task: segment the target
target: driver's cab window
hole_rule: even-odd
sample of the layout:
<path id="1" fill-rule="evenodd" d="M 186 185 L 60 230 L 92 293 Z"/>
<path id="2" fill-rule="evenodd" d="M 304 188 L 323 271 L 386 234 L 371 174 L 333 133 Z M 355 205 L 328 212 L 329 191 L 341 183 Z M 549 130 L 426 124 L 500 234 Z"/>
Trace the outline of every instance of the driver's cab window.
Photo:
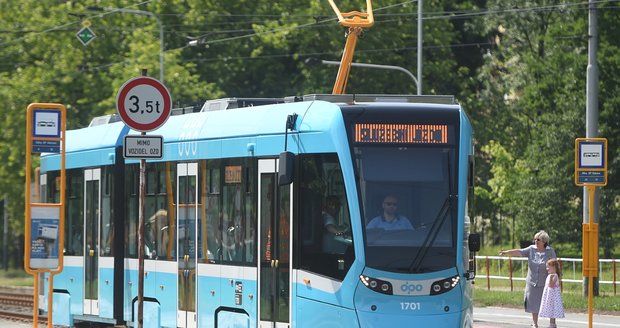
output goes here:
<path id="1" fill-rule="evenodd" d="M 336 154 L 300 155 L 300 197 L 303 201 L 299 202 L 300 212 L 300 218 L 298 228 L 301 251 L 298 264 L 300 268 L 338 279 L 342 279 L 351 265 L 353 258 L 353 248 L 350 230 L 351 223 L 340 163 Z"/>
<path id="2" fill-rule="evenodd" d="M 356 167 L 362 207 L 362 222 L 365 226 L 365 257 L 366 265 L 377 269 L 395 272 L 434 271 L 445 269 L 454 263 L 454 244 L 456 228 L 456 164 L 455 150 L 451 147 L 409 147 L 370 146 L 355 148 Z"/>

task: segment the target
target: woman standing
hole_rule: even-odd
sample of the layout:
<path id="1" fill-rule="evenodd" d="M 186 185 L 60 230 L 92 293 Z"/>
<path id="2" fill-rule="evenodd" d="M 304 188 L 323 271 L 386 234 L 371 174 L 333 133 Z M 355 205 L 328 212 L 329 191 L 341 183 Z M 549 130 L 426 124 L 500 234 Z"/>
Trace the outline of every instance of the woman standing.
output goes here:
<path id="1" fill-rule="evenodd" d="M 549 236 L 545 231 L 541 230 L 534 237 L 533 244 L 525 248 L 521 249 L 503 250 L 498 253 L 501 255 L 528 257 L 528 271 L 526 281 L 524 303 L 525 311 L 532 314 L 533 324 L 530 326 L 538 328 L 538 314 L 547 275 L 546 264 L 549 259 L 556 259 L 556 254 L 554 249 L 549 246 Z"/>

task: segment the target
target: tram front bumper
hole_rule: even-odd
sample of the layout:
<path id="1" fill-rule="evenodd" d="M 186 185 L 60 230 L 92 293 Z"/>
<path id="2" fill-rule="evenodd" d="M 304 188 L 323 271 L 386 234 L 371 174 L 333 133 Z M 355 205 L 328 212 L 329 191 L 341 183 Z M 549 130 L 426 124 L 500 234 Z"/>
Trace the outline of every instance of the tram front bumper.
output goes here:
<path id="1" fill-rule="evenodd" d="M 467 314 L 464 312 L 453 312 L 433 315 L 409 313 L 400 315 L 358 311 L 358 315 L 360 326 L 362 328 L 409 327 L 468 327 L 472 320 L 463 317 Z"/>

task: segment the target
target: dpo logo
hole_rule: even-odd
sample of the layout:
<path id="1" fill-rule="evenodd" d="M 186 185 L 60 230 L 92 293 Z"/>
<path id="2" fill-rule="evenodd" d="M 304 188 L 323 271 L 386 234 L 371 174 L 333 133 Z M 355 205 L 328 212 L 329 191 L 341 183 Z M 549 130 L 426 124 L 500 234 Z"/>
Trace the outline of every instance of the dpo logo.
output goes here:
<path id="1" fill-rule="evenodd" d="M 401 291 L 409 294 L 413 292 L 421 292 L 423 289 L 423 285 L 421 284 L 411 284 L 408 282 L 406 283 L 401 285 L 400 287 Z"/>

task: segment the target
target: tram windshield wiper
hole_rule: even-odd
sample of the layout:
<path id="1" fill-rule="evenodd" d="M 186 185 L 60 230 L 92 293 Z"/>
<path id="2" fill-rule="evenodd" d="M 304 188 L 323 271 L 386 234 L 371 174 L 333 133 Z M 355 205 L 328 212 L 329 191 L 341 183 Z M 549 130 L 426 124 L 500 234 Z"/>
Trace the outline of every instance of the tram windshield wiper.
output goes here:
<path id="1" fill-rule="evenodd" d="M 420 268 L 420 265 L 428 253 L 429 249 L 434 242 L 436 238 L 439 233 L 441 228 L 452 209 L 454 202 L 451 200 L 457 196 L 449 195 L 445 200 L 436 217 L 420 249 L 417 253 L 409 267 L 409 272 L 414 272 L 419 273 L 423 271 L 423 268 Z"/>
<path id="2" fill-rule="evenodd" d="M 446 219 L 452 211 L 453 206 L 458 196 L 453 194 L 452 176 L 450 162 L 450 155 L 446 153 L 447 161 L 448 191 L 448 195 L 444 201 L 442 206 L 439 211 L 419 251 L 414 258 L 409 267 L 409 272 L 420 272 L 420 266 L 424 259 L 428 253 L 429 249 L 434 243 Z"/>

